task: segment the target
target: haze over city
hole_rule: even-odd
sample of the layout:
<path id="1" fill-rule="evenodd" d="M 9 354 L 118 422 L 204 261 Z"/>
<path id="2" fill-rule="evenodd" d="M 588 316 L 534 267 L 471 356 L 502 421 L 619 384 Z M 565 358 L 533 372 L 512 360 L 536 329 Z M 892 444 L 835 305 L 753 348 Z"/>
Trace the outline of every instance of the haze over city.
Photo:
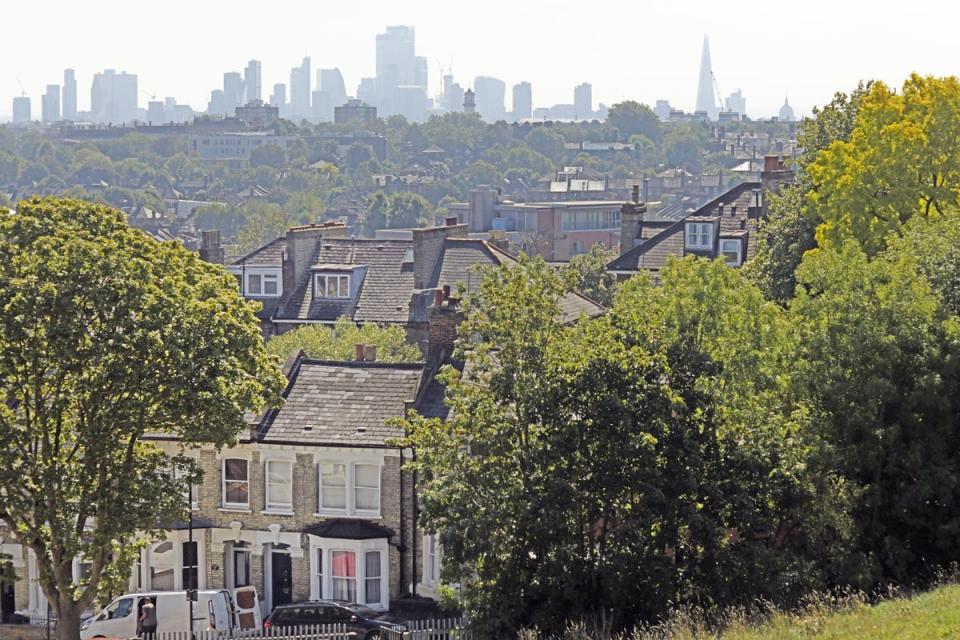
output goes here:
<path id="1" fill-rule="evenodd" d="M 735 7 L 712 2 L 652 4 L 616 0 L 589 5 L 540 1 L 513 3 L 496 0 L 457 9 L 444 2 L 391 3 L 378 0 L 360 6 L 317 3 L 188 2 L 172 0 L 146 16 L 121 2 L 56 3 L 57 20 L 49 21 L 50 6 L 37 3 L 15 3 L 4 8 L 4 23 L 17 26 L 4 35 L 9 56 L 0 75 L 0 120 L 10 119 L 12 98 L 21 94 L 18 79 L 38 112 L 45 85 L 61 82 L 64 67 L 76 69 L 79 110 L 89 109 L 91 76 L 107 68 L 138 74 L 141 108 L 150 98 L 170 96 L 202 113 L 225 71 L 242 71 L 248 59 L 262 60 L 264 101 L 274 83 L 288 81 L 290 68 L 309 55 L 315 69 L 337 67 L 342 71 L 348 95 L 355 95 L 360 78 L 375 75 L 375 36 L 390 25 L 409 25 L 416 29 L 417 54 L 427 60 L 430 98 L 440 91 L 442 70 L 468 89 L 477 75 L 498 77 L 509 87 L 520 81 L 532 82 L 534 107 L 571 102 L 574 85 L 592 83 L 594 104 L 633 99 L 652 105 L 663 98 L 679 109 L 694 111 L 702 38 L 709 35 L 717 87 L 724 97 L 741 88 L 751 118 L 774 117 L 787 95 L 798 117 L 827 101 L 836 90 L 853 88 L 860 79 L 881 79 L 897 87 L 912 70 L 941 76 L 954 72 L 958 53 L 953 31 L 960 11 L 952 5 L 925 0 L 908 3 L 855 1 L 838 3 L 817 0 L 800 5 L 749 0 Z M 939 16 L 920 29 L 909 26 L 933 15 Z M 40 43 L 30 25 L 42 26 L 44 37 Z"/>

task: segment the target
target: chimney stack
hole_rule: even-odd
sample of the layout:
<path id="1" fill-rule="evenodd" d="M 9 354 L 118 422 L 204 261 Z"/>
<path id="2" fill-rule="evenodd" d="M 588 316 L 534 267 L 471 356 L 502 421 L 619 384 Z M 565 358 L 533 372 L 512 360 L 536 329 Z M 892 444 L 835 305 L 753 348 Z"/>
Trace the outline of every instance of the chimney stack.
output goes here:
<path id="1" fill-rule="evenodd" d="M 644 215 L 646 211 L 646 206 L 645 202 L 640 202 L 639 188 L 639 184 L 634 184 L 632 188 L 632 201 L 624 203 L 621 208 L 621 225 L 620 254 L 622 255 L 631 250 L 635 245 L 635 240 L 639 238 Z"/>
<path id="2" fill-rule="evenodd" d="M 377 358 L 377 347 L 374 345 L 364 345 L 364 362 L 376 362 Z"/>
<path id="3" fill-rule="evenodd" d="M 221 242 L 220 231 L 216 229 L 211 230 L 204 230 L 202 233 L 202 240 L 199 252 L 200 258 L 208 263 L 219 264 L 223 264 L 225 260 L 225 253 Z"/>
<path id="4" fill-rule="evenodd" d="M 362 343 L 357 343 L 355 346 L 355 361 L 360 362 L 364 361 L 365 357 L 365 345 Z"/>

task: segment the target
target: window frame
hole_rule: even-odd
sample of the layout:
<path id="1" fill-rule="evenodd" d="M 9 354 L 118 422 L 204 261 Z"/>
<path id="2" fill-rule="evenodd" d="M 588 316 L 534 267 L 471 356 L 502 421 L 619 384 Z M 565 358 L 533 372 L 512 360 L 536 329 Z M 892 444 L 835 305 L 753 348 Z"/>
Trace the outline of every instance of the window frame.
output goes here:
<path id="1" fill-rule="evenodd" d="M 199 541 L 182 540 L 180 543 L 180 559 L 181 585 L 183 590 L 192 589 L 198 589 L 200 582 L 200 574 L 199 570 L 200 564 L 200 548 Z M 193 545 L 193 564 L 187 565 L 187 549 L 188 545 Z M 189 574 L 195 581 L 194 585 L 189 584 L 187 579 Z"/>
<path id="2" fill-rule="evenodd" d="M 224 457 L 221 463 L 221 504 L 223 509 L 248 510 L 250 507 L 250 462 L 248 459 L 239 457 Z M 245 503 L 232 502 L 228 501 L 227 484 L 232 483 L 237 484 L 242 483 L 246 485 L 247 489 L 247 499 Z M 246 471 L 245 480 L 228 480 L 226 470 L 228 461 L 243 461 Z"/>
<path id="3" fill-rule="evenodd" d="M 343 300 L 351 298 L 351 274 L 347 273 L 328 273 L 323 272 L 314 274 L 314 297 L 335 300 Z M 336 283 L 337 295 L 329 295 L 331 288 L 331 282 Z M 322 289 L 318 286 L 321 279 L 323 280 L 323 285 Z"/>
<path id="4" fill-rule="evenodd" d="M 357 602 L 357 597 L 359 584 L 359 580 L 357 560 L 359 553 L 353 549 L 332 548 L 329 550 L 330 558 L 331 599 L 336 601 L 337 595 L 336 580 L 353 580 L 353 597 L 344 599 L 349 602 Z M 335 567 L 334 554 L 348 554 L 353 556 L 353 576 L 336 576 Z"/>
<path id="5" fill-rule="evenodd" d="M 293 500 L 294 492 L 293 481 L 294 461 L 286 458 L 271 458 L 264 461 L 264 511 L 274 513 L 293 513 Z M 271 486 L 276 484 L 271 482 L 271 476 L 270 467 L 275 464 L 285 464 L 288 468 L 287 483 L 289 487 L 290 499 L 289 503 L 271 502 Z"/>
<path id="6" fill-rule="evenodd" d="M 318 494 L 317 503 L 317 516 L 332 515 L 355 517 L 380 518 L 382 513 L 383 462 L 378 460 L 359 460 L 349 461 L 321 459 L 316 464 Z M 344 485 L 329 485 L 328 488 L 343 489 L 344 493 L 344 507 L 338 507 L 324 506 L 324 494 L 323 469 L 324 465 L 342 465 L 344 469 Z M 358 466 L 368 466 L 376 469 L 377 487 L 357 485 L 356 472 Z M 357 490 L 376 491 L 376 509 L 357 508 Z"/>
<path id="7" fill-rule="evenodd" d="M 720 238 L 719 253 L 724 259 L 726 266 L 738 267 L 743 264 L 743 243 L 741 239 L 737 238 Z M 736 247 L 736 261 L 732 263 L 727 256 L 727 252 L 724 248 L 724 243 L 735 243 Z"/>
<path id="8" fill-rule="evenodd" d="M 685 230 L 685 248 L 689 250 L 709 251 L 713 249 L 714 243 L 714 223 L 710 222 L 687 222 Z"/>
<path id="9" fill-rule="evenodd" d="M 363 572 L 363 604 L 368 606 L 371 604 L 382 605 L 382 561 L 382 552 L 378 549 L 370 549 L 363 552 L 364 569 Z M 372 554 L 376 554 L 377 558 L 376 566 L 377 576 L 372 576 L 368 574 L 369 566 L 368 557 Z M 371 601 L 368 597 L 370 583 L 375 581 L 376 585 L 377 600 Z M 357 576 L 358 582 L 361 577 Z"/>

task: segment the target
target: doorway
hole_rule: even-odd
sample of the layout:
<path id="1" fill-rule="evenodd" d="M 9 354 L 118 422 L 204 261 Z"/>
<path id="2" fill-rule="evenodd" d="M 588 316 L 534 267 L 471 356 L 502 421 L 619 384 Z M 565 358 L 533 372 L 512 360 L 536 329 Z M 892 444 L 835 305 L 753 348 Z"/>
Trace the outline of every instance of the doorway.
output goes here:
<path id="1" fill-rule="evenodd" d="M 292 565 L 290 553 L 273 551 L 271 554 L 271 580 L 272 608 L 291 603 L 293 598 L 292 589 Z"/>
<path id="2" fill-rule="evenodd" d="M 0 623 L 8 623 L 16 608 L 15 601 L 15 594 L 13 581 L 4 577 L 0 577 Z M 0 576 L 8 576 L 13 575 L 13 567 L 8 563 L 0 564 Z"/>

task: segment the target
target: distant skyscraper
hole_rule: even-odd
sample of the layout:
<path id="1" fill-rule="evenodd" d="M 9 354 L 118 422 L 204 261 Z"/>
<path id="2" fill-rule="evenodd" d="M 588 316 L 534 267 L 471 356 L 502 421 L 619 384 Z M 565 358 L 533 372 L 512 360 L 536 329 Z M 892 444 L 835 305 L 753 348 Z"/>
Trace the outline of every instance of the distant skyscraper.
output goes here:
<path id="1" fill-rule="evenodd" d="M 262 100 L 262 90 L 261 81 L 262 77 L 261 70 L 261 62 L 257 60 L 250 60 L 244 72 L 244 98 L 243 102 L 246 103 L 255 100 Z"/>
<path id="2" fill-rule="evenodd" d="M 592 85 L 585 82 L 574 88 L 574 107 L 575 115 L 576 119 L 589 120 L 593 118 Z"/>
<path id="3" fill-rule="evenodd" d="M 512 93 L 512 106 L 513 118 L 517 121 L 525 119 L 530 119 L 532 116 L 532 85 L 528 82 L 524 81 L 513 86 Z"/>
<path id="4" fill-rule="evenodd" d="M 737 112 L 741 117 L 745 116 L 746 110 L 745 106 L 746 102 L 741 89 L 737 89 L 735 92 L 731 93 L 729 97 L 725 101 L 725 110 L 729 112 Z"/>
<path id="5" fill-rule="evenodd" d="M 233 116 L 235 107 L 243 105 L 243 80 L 240 72 L 228 72 L 223 74 L 224 115 Z"/>
<path id="6" fill-rule="evenodd" d="M 45 123 L 53 123 L 61 120 L 60 105 L 60 85 L 52 84 L 46 86 L 46 91 L 42 97 L 42 121 Z"/>
<path id="7" fill-rule="evenodd" d="M 477 109 L 482 119 L 488 122 L 496 122 L 505 118 L 504 98 L 505 94 L 505 83 L 497 78 L 482 76 L 477 76 L 474 82 L 474 89 L 476 96 Z"/>
<path id="8" fill-rule="evenodd" d="M 669 119 L 672 108 L 668 100 L 656 100 L 654 111 L 657 116 L 660 120 L 665 121 Z"/>
<path id="9" fill-rule="evenodd" d="M 31 110 L 31 101 L 29 97 L 25 96 L 22 96 L 13 98 L 12 121 L 14 124 L 21 125 L 27 124 L 32 121 Z"/>
<path id="10" fill-rule="evenodd" d="M 273 85 L 273 92 L 270 97 L 269 102 L 272 105 L 284 110 L 286 106 L 286 85 L 282 83 L 277 83 Z"/>
<path id="11" fill-rule="evenodd" d="M 64 72 L 64 81 L 62 91 L 62 119 L 73 121 L 77 119 L 77 88 L 74 69 L 66 69 Z"/>
<path id="12" fill-rule="evenodd" d="M 292 68 L 290 74 L 290 107 L 289 114 L 300 119 L 311 115 L 311 59 L 305 56 L 300 66 Z"/>
<path id="13" fill-rule="evenodd" d="M 463 111 L 468 114 L 472 114 L 476 113 L 476 109 L 475 94 L 473 90 L 467 89 L 464 94 Z"/>
<path id="14" fill-rule="evenodd" d="M 376 36 L 376 75 L 373 96 L 357 96 L 365 101 L 372 98 L 381 116 L 400 114 L 414 121 L 424 119 L 426 109 L 420 107 L 425 104 L 428 85 L 428 65 L 425 58 L 416 56 L 415 37 L 415 28 L 407 26 L 388 26 L 385 32 Z"/>
<path id="15" fill-rule="evenodd" d="M 314 93 L 313 115 L 319 120 L 326 122 L 333 121 L 335 107 L 344 105 L 347 100 L 345 85 L 342 74 L 338 68 L 331 69 L 321 69 L 316 72 L 317 89 Z"/>
<path id="16" fill-rule="evenodd" d="M 716 116 L 717 107 L 714 96 L 714 81 L 708 39 L 705 35 L 703 42 L 696 106 L 696 111 L 707 113 L 708 117 L 715 118 Z"/>
<path id="17" fill-rule="evenodd" d="M 120 124 L 133 121 L 137 118 L 138 100 L 138 79 L 136 75 L 124 72 L 118 73 L 112 69 L 108 69 L 103 72 L 95 74 L 91 88 L 91 117 L 94 122 Z"/>
<path id="18" fill-rule="evenodd" d="M 785 101 L 779 112 L 779 120 L 784 121 L 791 122 L 795 120 L 794 112 L 792 108 L 789 104 L 788 98 L 786 96 Z"/>

